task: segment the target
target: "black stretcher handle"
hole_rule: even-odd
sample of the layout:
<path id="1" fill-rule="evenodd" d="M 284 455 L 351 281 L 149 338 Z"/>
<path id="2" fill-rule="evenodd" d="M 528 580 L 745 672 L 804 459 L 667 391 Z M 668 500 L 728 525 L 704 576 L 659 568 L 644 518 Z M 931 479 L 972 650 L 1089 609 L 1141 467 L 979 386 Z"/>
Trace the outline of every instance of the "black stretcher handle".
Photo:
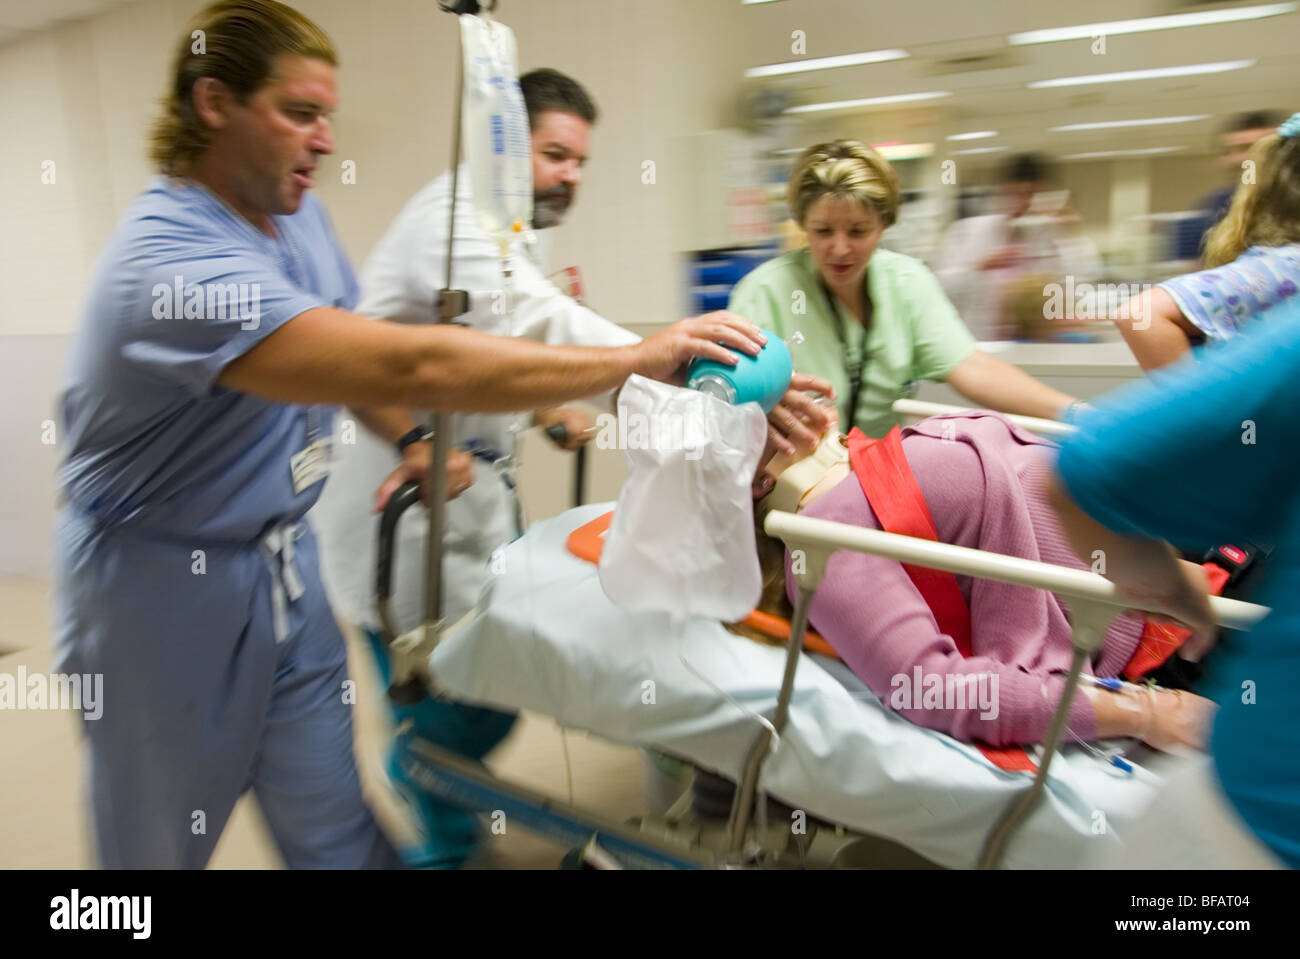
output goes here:
<path id="1" fill-rule="evenodd" d="M 575 452 L 574 493 L 572 506 L 576 507 L 583 505 L 585 490 L 586 446 L 582 445 Z M 567 443 L 569 435 L 566 427 L 562 424 L 555 424 L 546 428 L 545 433 L 557 446 L 562 447 Z"/>
<path id="2" fill-rule="evenodd" d="M 479 15 L 483 10 L 494 11 L 497 5 L 497 0 L 438 0 L 440 6 L 445 12 L 454 13 L 458 15 L 466 14 Z"/>
<path id="3" fill-rule="evenodd" d="M 382 603 L 390 598 L 391 592 L 396 527 L 403 513 L 409 508 L 420 501 L 421 486 L 419 482 L 412 480 L 404 483 L 391 495 L 380 517 L 375 594 L 377 601 Z"/>

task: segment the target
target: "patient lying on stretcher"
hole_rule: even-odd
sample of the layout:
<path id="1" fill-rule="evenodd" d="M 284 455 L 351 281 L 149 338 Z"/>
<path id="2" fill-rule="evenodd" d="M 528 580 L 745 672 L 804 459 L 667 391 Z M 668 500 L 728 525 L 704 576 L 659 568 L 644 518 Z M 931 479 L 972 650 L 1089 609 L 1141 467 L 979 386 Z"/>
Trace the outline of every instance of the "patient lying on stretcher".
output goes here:
<path id="1" fill-rule="evenodd" d="M 939 627 L 935 614 L 900 562 L 844 549 L 833 556 L 810 609 L 810 624 L 886 705 L 918 724 L 963 739 L 1001 747 L 1043 741 L 1071 661 L 1071 629 L 1063 602 L 1050 592 L 958 575 L 955 580 L 970 615 L 969 656 Z M 929 418 L 902 431 L 902 449 L 931 515 L 939 541 L 1084 570 L 1067 544 L 1045 495 L 1054 447 L 991 411 Z M 1183 744 L 1202 749 L 1214 708 L 1208 699 L 1186 692 L 1127 686 L 1119 693 L 1085 684 L 1073 702 L 1066 735 L 1078 741 L 1133 736 L 1158 749 Z M 807 463 L 805 481 L 766 497 L 764 507 L 797 508 L 804 515 L 875 529 L 882 528 L 851 465 L 839 462 L 821 477 Z M 1117 617 L 1087 670 L 1095 677 L 1119 677 L 1139 647 L 1144 620 L 1128 615 Z M 788 556 L 758 529 L 765 584 L 761 611 L 789 616 L 796 583 Z M 786 464 L 778 461 L 768 472 L 781 473 Z"/>

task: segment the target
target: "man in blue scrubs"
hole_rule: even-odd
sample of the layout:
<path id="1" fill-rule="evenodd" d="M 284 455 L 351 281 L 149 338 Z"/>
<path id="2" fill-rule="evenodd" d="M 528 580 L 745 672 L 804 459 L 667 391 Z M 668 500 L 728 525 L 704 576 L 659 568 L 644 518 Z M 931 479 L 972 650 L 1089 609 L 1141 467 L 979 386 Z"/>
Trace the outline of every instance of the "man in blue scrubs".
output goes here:
<path id="1" fill-rule="evenodd" d="M 1300 868 L 1300 562 L 1300 484 L 1296 472 L 1300 430 L 1300 305 L 1294 300 L 1269 312 L 1244 336 L 1153 374 L 1151 378 L 1104 399 L 1079 419 L 1079 434 L 1063 445 L 1054 500 L 1072 544 L 1082 558 L 1104 549 L 1108 576 L 1130 597 L 1154 602 L 1171 615 L 1201 630 L 1188 644 L 1189 659 L 1203 654 L 1213 634 L 1203 572 L 1179 561 L 1163 540 L 1195 550 L 1245 539 L 1274 545 L 1258 601 L 1273 612 L 1248 633 L 1231 633 L 1209 664 L 1207 693 L 1219 706 L 1210 742 L 1216 782 L 1211 791 L 1224 794 L 1238 818 L 1276 856 L 1292 868 Z M 1204 851 L 1233 828 L 1227 818 L 1218 824 L 1187 816 L 1196 832 L 1182 836 L 1193 865 L 1242 866 L 1260 861 L 1242 842 L 1220 847 L 1240 858 L 1213 863 Z M 1197 809 L 1212 810 L 1213 802 L 1202 801 Z"/>
<path id="2" fill-rule="evenodd" d="M 56 529 L 56 671 L 103 674 L 103 717 L 86 723 L 94 822 L 100 860 L 105 867 L 200 867 L 207 862 L 237 798 L 252 787 L 285 862 L 292 867 L 374 867 L 400 864 L 362 799 L 354 761 L 344 645 L 319 582 L 316 543 L 303 518 L 318 496 L 329 464 L 332 404 L 502 412 L 537 408 L 610 391 L 633 373 L 667 379 L 693 356 L 734 357 L 721 343 L 756 354 L 762 338 L 754 325 L 725 313 L 685 320 L 636 345 L 612 349 L 549 347 L 449 326 L 404 326 L 356 316 L 356 280 L 319 204 L 307 194 L 318 159 L 334 150 L 329 117 L 337 106 L 334 47 L 316 24 L 274 0 L 226 0 L 204 11 L 179 46 L 166 109 L 151 142 L 161 175 L 132 203 L 97 264 L 63 397 L 67 447 L 59 478 L 62 506 Z"/>

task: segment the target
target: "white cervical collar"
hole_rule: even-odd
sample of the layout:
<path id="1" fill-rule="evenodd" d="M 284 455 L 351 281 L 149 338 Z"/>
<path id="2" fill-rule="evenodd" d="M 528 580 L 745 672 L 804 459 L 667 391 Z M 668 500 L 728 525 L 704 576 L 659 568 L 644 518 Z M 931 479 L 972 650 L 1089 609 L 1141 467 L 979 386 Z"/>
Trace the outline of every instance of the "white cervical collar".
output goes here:
<path id="1" fill-rule="evenodd" d="M 776 478 L 774 487 L 760 502 L 760 510 L 778 510 L 795 513 L 808 493 L 823 480 L 832 468 L 849 463 L 849 456 L 843 435 L 833 431 L 828 431 L 812 454 L 787 468 Z"/>

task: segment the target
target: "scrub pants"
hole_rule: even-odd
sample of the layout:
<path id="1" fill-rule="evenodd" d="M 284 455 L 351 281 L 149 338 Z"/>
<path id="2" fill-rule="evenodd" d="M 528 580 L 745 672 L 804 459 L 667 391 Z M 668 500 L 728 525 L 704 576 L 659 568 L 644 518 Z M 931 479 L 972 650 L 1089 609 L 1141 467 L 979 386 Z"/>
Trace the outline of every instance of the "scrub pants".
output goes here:
<path id="1" fill-rule="evenodd" d="M 356 699 L 346 672 L 346 649 L 320 582 L 316 542 L 305 522 L 295 526 L 290 558 L 266 555 L 261 544 L 185 542 L 103 527 L 73 508 L 65 507 L 56 526 L 56 672 L 102 673 L 103 707 L 99 719 L 83 721 L 89 745 L 90 794 L 99 859 L 104 868 L 202 868 L 208 861 L 237 799 L 251 787 L 284 861 L 291 868 L 397 867 L 403 864 L 363 800 L 353 752 L 351 705 Z M 293 576 L 285 566 L 292 565 L 304 589 L 279 607 L 285 615 L 277 625 L 272 594 Z"/>

